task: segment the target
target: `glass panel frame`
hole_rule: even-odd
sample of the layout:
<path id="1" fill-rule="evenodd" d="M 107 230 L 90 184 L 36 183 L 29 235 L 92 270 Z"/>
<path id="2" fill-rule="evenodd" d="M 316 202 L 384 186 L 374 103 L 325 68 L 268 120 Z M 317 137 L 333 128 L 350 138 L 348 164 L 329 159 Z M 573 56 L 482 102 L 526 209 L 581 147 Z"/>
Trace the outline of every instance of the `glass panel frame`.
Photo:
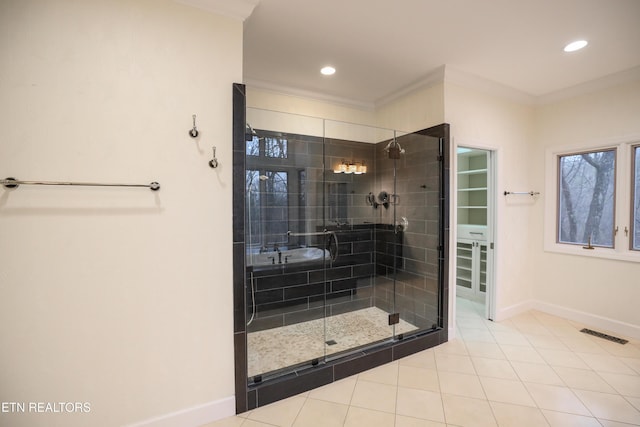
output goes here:
<path id="1" fill-rule="evenodd" d="M 248 384 L 279 377 L 293 371 L 342 357 L 376 345 L 402 339 L 406 335 L 437 328 L 442 322 L 440 286 L 441 238 L 442 145 L 439 138 L 422 134 L 407 134 L 392 130 L 263 110 L 247 108 L 245 171 L 245 233 L 254 234 L 245 237 L 247 338 Z M 261 354 L 256 342 L 273 342 L 266 332 L 276 328 L 296 341 L 282 342 L 272 346 L 269 354 Z M 322 253 L 314 267 L 295 264 L 297 250 Z M 370 320 L 382 333 L 368 333 L 360 341 L 348 332 L 349 322 L 358 330 Z M 337 316 L 370 308 L 377 309 L 376 317 L 345 319 Z M 286 363 L 257 368 L 252 363 L 274 357 L 273 352 Z M 278 350 L 285 348 L 298 349 L 296 357 L 286 358 Z M 393 324 L 389 315 L 397 315 L 401 323 Z M 299 341 L 301 336 L 313 338 L 307 344 Z M 299 350 L 302 346 L 312 351 L 305 356 Z M 302 324 L 301 332 L 289 327 Z M 398 282 L 404 291 L 398 293 Z M 430 221 L 426 215 L 435 215 Z"/>

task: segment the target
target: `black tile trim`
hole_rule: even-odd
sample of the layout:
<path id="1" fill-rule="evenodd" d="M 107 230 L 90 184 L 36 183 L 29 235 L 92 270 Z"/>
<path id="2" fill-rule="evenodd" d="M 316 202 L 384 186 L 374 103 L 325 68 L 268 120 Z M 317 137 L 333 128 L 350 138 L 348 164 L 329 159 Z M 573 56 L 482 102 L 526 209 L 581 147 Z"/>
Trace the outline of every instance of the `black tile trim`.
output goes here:
<path id="1" fill-rule="evenodd" d="M 382 365 L 432 347 L 447 341 L 447 330 L 439 329 L 400 341 L 383 344 L 379 347 L 353 354 L 344 359 L 338 359 L 302 370 L 249 387 L 249 401 L 254 392 L 257 397 L 256 406 L 261 406 L 296 395 Z"/>
<path id="2" fill-rule="evenodd" d="M 311 368 L 301 375 L 293 375 L 285 380 L 277 380 L 260 387 L 255 388 L 257 395 L 257 405 L 261 406 L 281 400 L 330 383 L 334 381 L 332 369 L 330 366 L 320 366 Z"/>

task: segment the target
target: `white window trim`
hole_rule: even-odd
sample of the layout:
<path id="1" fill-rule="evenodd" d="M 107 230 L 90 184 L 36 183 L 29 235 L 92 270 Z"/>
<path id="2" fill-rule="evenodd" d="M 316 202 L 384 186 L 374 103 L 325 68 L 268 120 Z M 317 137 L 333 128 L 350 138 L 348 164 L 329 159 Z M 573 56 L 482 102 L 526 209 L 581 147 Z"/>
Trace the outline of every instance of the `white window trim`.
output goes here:
<path id="1" fill-rule="evenodd" d="M 613 140 L 587 143 L 576 146 L 568 146 L 549 148 L 545 151 L 545 202 L 544 225 L 544 251 L 549 252 L 588 257 L 610 259 L 640 263 L 640 251 L 630 249 L 631 229 L 630 219 L 631 205 L 631 166 L 632 146 L 640 144 L 640 136 L 636 135 Z M 614 227 L 619 227 L 614 239 L 614 248 L 596 247 L 592 250 L 583 249 L 582 245 L 577 245 L 557 242 L 558 164 L 558 156 L 597 150 L 607 150 L 616 148 L 616 193 Z M 626 237 L 624 231 L 625 225 L 629 231 Z"/>

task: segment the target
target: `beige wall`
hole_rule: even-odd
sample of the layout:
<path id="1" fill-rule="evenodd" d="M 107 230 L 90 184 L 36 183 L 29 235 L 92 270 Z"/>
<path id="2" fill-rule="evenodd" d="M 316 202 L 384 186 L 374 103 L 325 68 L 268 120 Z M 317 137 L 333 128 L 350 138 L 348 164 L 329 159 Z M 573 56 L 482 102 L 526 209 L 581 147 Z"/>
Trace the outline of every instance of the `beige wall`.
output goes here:
<path id="1" fill-rule="evenodd" d="M 452 83 L 447 83 L 445 89 L 445 121 L 451 124 L 451 132 L 454 148 L 459 145 L 493 150 L 497 153 L 496 166 L 496 231 L 495 248 L 496 320 L 509 315 L 510 310 L 530 300 L 532 296 L 532 279 L 534 268 L 531 262 L 532 253 L 530 224 L 534 213 L 535 205 L 542 202 L 527 198 L 507 198 L 502 195 L 502 191 L 528 191 L 532 189 L 530 174 L 534 167 L 529 160 L 532 142 L 534 112 L 533 107 L 514 102 L 503 97 L 494 96 L 482 91 L 474 90 Z M 451 187 L 457 188 L 454 174 Z M 451 223 L 455 225 L 456 219 L 452 216 Z M 457 210 L 451 209 L 454 216 Z M 452 260 L 456 253 L 451 253 Z"/>
<path id="2" fill-rule="evenodd" d="M 407 132 L 420 130 L 443 123 L 444 119 L 444 83 L 439 83 L 417 89 L 409 94 L 399 97 L 376 108 L 367 108 L 293 95 L 247 86 L 247 107 L 320 118 Z"/>
<path id="3" fill-rule="evenodd" d="M 232 284 L 232 201 L 231 84 L 242 79 L 242 22 L 201 11 L 167 0 L 93 0 L 89 2 L 65 0 L 5 0 L 0 3 L 0 50 L 3 59 L 0 73 L 0 174 L 27 180 L 54 180 L 147 183 L 156 180 L 163 186 L 157 194 L 147 189 L 22 186 L 12 191 L 0 190 L 0 402 L 90 402 L 89 414 L 0 414 L 1 426 L 112 426 L 135 422 L 223 399 L 233 401 Z M 195 141 L 186 134 L 196 113 L 202 137 Z M 207 165 L 214 144 L 220 165 L 215 171 Z"/>
<path id="4" fill-rule="evenodd" d="M 416 90 L 391 102 L 385 104 L 376 108 L 376 122 L 377 126 L 408 132 L 412 132 L 424 129 L 441 124 L 445 122 L 444 99 L 444 83 L 437 83 Z"/>
<path id="5" fill-rule="evenodd" d="M 535 265 L 533 295 L 536 300 L 575 311 L 633 326 L 637 334 L 640 329 L 640 319 L 637 304 L 640 299 L 640 264 L 635 262 L 591 258 L 543 251 L 544 206 L 537 205 L 531 226 L 533 230 L 531 244 L 536 249 L 532 261 Z M 544 176 L 545 151 L 562 147 L 574 147 L 586 144 L 590 145 L 607 144 L 613 142 L 625 142 L 640 141 L 640 80 L 552 104 L 538 107 L 536 113 L 536 134 L 531 161 L 536 167 L 532 169 L 532 176 L 536 186 L 541 189 L 550 180 L 555 180 L 555 176 Z M 550 203 L 552 195 L 545 195 L 545 203 Z"/>
<path id="6" fill-rule="evenodd" d="M 374 111 L 364 108 L 309 98 L 301 96 L 287 94 L 258 88 L 248 85 L 246 91 L 247 101 L 247 107 L 275 111 L 285 113 L 360 124 L 372 126 L 376 125 Z"/>

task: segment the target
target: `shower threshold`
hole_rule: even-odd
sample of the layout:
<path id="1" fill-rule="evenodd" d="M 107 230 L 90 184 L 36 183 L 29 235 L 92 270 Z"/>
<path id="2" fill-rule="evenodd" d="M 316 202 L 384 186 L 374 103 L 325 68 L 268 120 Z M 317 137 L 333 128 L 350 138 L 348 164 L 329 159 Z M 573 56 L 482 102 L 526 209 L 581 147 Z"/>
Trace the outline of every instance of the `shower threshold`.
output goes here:
<path id="1" fill-rule="evenodd" d="M 376 307 L 368 308 L 329 317 L 251 333 L 247 333 L 248 357 L 248 378 L 279 370 L 325 356 L 335 355 L 381 341 L 392 338 L 392 329 L 388 324 L 388 313 Z M 395 330 L 396 335 L 403 334 L 417 330 L 417 327 L 401 319 Z"/>

